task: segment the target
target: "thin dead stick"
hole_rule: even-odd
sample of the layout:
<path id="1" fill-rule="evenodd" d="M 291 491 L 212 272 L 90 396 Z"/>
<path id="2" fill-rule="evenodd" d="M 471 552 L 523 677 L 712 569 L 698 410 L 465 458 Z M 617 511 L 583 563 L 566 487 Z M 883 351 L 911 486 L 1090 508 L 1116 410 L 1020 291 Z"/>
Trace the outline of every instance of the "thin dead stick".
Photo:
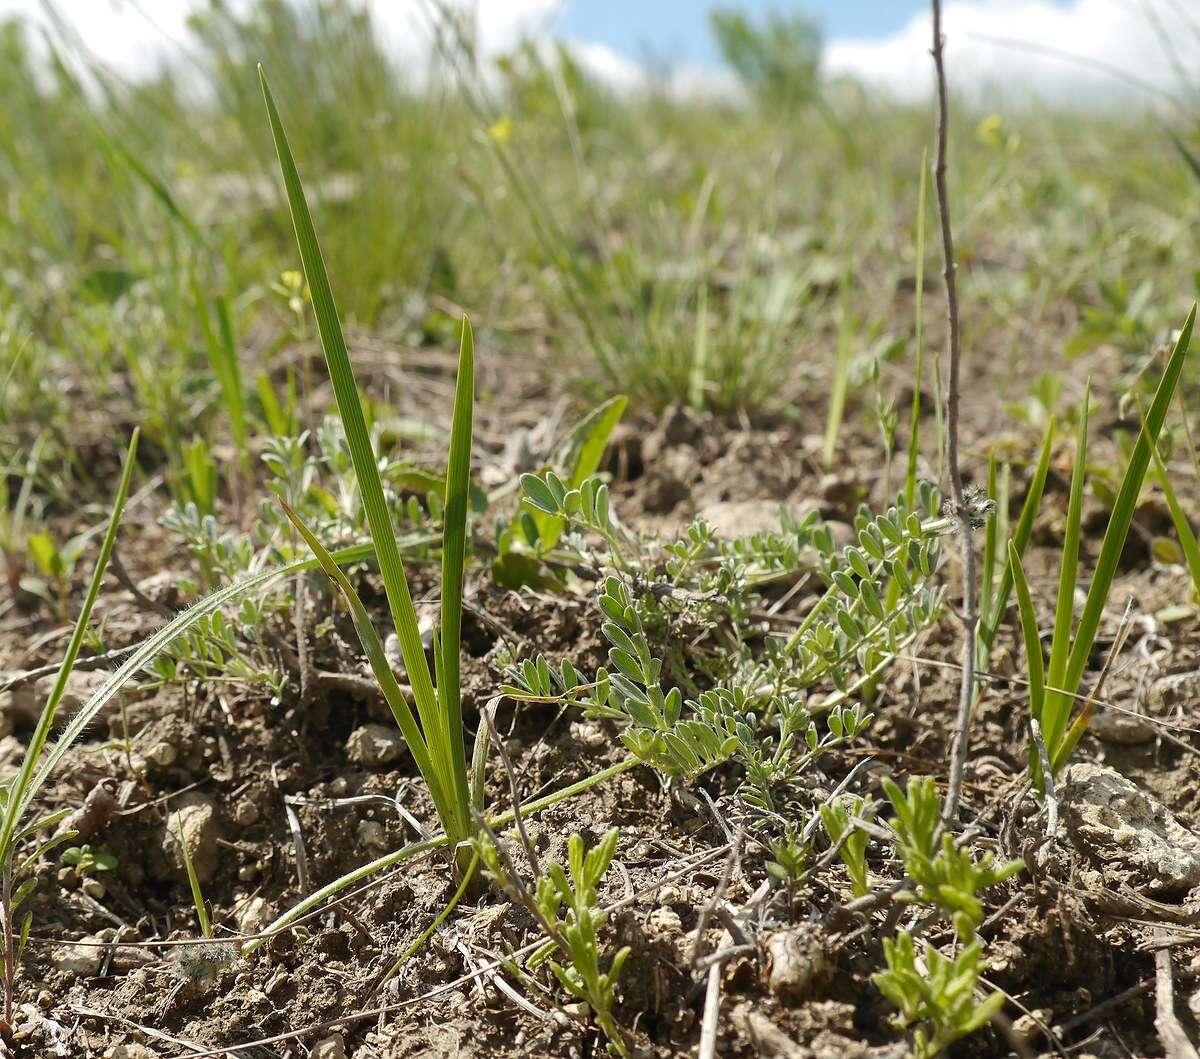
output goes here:
<path id="1" fill-rule="evenodd" d="M 943 249 L 949 335 L 949 371 L 946 404 L 947 412 L 947 454 L 953 514 L 959 521 L 964 583 L 961 619 L 963 628 L 963 661 L 959 708 L 952 748 L 949 783 L 943 817 L 947 822 L 956 816 L 961 792 L 968 741 L 968 732 L 975 685 L 974 675 L 978 618 L 972 515 L 967 506 L 959 458 L 959 425 L 961 348 L 955 258 L 946 178 L 949 117 L 943 48 L 941 0 L 931 0 L 933 17 L 932 55 L 936 74 L 938 120 L 936 161 L 934 172 Z"/>
<path id="2" fill-rule="evenodd" d="M 460 937 L 453 946 L 460 954 L 469 970 L 473 972 L 478 972 L 478 976 L 475 980 L 478 986 L 481 978 L 485 978 L 502 994 L 517 1006 L 541 1021 L 551 1021 L 552 1017 L 549 1012 L 540 1009 L 506 982 L 496 968 L 486 969 L 481 968 L 474 954 Z M 481 997 L 486 997 L 486 993 L 480 988 Z"/>
<path id="3" fill-rule="evenodd" d="M 72 1004 L 70 1010 L 77 1016 L 115 1023 L 138 1031 L 155 1040 L 190 1051 L 194 1055 L 206 1055 L 219 1056 L 224 1054 L 204 1050 L 204 1046 L 196 1042 L 168 1035 L 151 1027 L 136 1022 L 115 1013 L 103 1012 L 93 1008 Z"/>
<path id="4" fill-rule="evenodd" d="M 706 986 L 698 1059 L 715 1059 L 720 1013 L 721 982 L 723 971 L 723 964 L 715 961 L 709 968 Z"/>
<path id="5" fill-rule="evenodd" d="M 1187 1035 L 1175 1012 L 1172 961 L 1171 950 L 1163 947 L 1155 953 L 1156 983 L 1156 1004 L 1155 1027 L 1168 1059 L 1200 1059 L 1200 1054 Z"/>
<path id="6" fill-rule="evenodd" d="M 1068 1054 L 1052 1029 L 1034 1012 L 1005 990 L 981 974 L 978 979 L 982 984 L 1002 994 L 1006 1000 L 1020 1011 L 1045 1035 L 1058 1055 L 1066 1059 Z M 1011 1021 L 999 1010 L 992 1017 L 991 1022 L 1006 1038 L 1013 1053 L 1023 1059 L 1033 1059 L 1033 1054 L 1024 1040 L 1017 1034 Z"/>
<path id="7" fill-rule="evenodd" d="M 1092 1021 L 1102 1018 L 1124 1004 L 1150 991 L 1155 986 L 1155 978 L 1147 977 L 1129 988 L 1099 1003 L 1087 1011 L 1073 1017 L 1054 1027 L 1054 1032 L 1059 1035 L 1065 1035 Z"/>
<path id="8" fill-rule="evenodd" d="M 740 825 L 735 836 L 730 836 L 730 853 L 726 860 L 721 877 L 711 899 L 702 907 L 694 934 L 694 940 L 691 952 L 691 962 L 694 967 L 699 960 L 699 951 L 710 917 L 723 899 L 732 877 L 734 868 L 739 861 L 742 833 Z"/>
<path id="9" fill-rule="evenodd" d="M 485 710 L 483 716 L 491 736 L 491 740 L 496 747 L 499 754 L 508 779 L 515 825 L 529 864 L 535 878 L 540 878 L 542 874 L 536 850 L 528 836 L 520 810 L 520 800 L 516 773 L 509 755 L 493 719 L 493 711 Z"/>
<path id="10" fill-rule="evenodd" d="M 176 615 L 173 610 L 160 602 L 149 598 L 131 577 L 120 558 L 115 546 L 110 557 L 110 568 L 120 583 L 133 597 L 136 602 L 145 609 L 169 621 L 174 619 Z"/>
<path id="11" fill-rule="evenodd" d="M 299 892 L 306 896 L 309 890 L 308 879 L 308 867 L 305 843 L 298 815 L 286 795 L 284 801 L 285 813 L 293 843 Z"/>
<path id="12" fill-rule="evenodd" d="M 61 668 L 61 662 L 55 662 L 32 669 L 0 676 L 0 691 L 11 690 L 37 680 L 45 676 L 57 674 Z M 125 647 L 112 650 L 101 654 L 78 659 L 72 668 L 77 671 L 90 671 L 107 667 L 120 661 L 140 647 L 140 642 Z"/>
<path id="13" fill-rule="evenodd" d="M 1077 738 L 1086 732 L 1106 681 L 1116 658 L 1123 649 L 1132 627 L 1132 612 L 1133 600 L 1129 599 L 1113 642 L 1106 656 L 1101 672 L 1091 692 L 1084 701 L 1081 711 L 1068 730 L 1068 746 L 1072 738 Z"/>

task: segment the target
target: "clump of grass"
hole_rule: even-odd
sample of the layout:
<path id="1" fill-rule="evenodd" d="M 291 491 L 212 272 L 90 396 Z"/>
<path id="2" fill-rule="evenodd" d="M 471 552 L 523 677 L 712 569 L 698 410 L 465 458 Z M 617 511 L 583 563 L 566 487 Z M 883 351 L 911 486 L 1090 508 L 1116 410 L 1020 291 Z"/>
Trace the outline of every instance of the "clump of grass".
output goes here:
<path id="1" fill-rule="evenodd" d="M 1081 526 L 1087 451 L 1088 402 L 1086 394 L 1081 408 L 1049 658 L 1044 656 L 1035 609 L 1015 539 L 1009 542 L 1009 563 L 1017 593 L 1028 670 L 1030 717 L 1040 725 L 1051 770 L 1057 774 L 1088 727 L 1095 702 L 1089 697 L 1077 708 L 1083 678 L 1139 496 L 1188 352 L 1197 309 L 1194 304 L 1165 368 L 1129 459 L 1103 538 L 1093 578 L 1076 624 L 1074 599 L 1082 536 Z M 1035 748 L 1031 748 L 1031 769 L 1039 785 L 1044 781 Z"/>
<path id="2" fill-rule="evenodd" d="M 415 611 L 336 306 L 296 164 L 264 72 L 260 69 L 260 81 L 323 349 L 390 610 L 419 718 L 414 716 L 385 655 L 382 640 L 358 594 L 329 552 L 289 507 L 289 516 L 325 572 L 333 579 L 347 603 L 373 673 L 427 785 L 449 843 L 461 859 L 470 853 L 465 844 L 473 834 L 461 711 L 460 648 L 474 385 L 474 345 L 470 323 L 463 318 L 444 504 L 440 635 L 434 636 L 434 673 L 430 671 Z"/>

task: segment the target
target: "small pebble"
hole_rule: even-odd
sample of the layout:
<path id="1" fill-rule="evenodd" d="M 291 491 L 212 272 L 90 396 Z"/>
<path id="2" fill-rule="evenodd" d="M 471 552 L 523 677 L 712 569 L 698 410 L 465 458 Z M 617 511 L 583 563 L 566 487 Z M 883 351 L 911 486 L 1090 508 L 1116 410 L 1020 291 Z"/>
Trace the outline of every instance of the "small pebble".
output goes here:
<path id="1" fill-rule="evenodd" d="M 388 845 L 385 830 L 382 824 L 377 821 L 363 820 L 358 827 L 358 836 L 359 842 L 369 849 L 385 849 Z"/>
<path id="2" fill-rule="evenodd" d="M 346 1059 L 344 1040 L 341 1034 L 336 1033 L 317 1042 L 310 1053 L 310 1059 Z"/>
<path id="3" fill-rule="evenodd" d="M 58 971 L 86 977 L 95 975 L 98 971 L 103 957 L 104 949 L 100 946 L 92 944 L 59 945 L 52 951 L 51 958 L 53 965 Z M 93 942 L 100 940 L 90 935 L 80 939 L 80 943 Z"/>
<path id="4" fill-rule="evenodd" d="M 179 758 L 178 748 L 170 742 L 160 741 L 151 746 L 146 750 L 144 755 L 146 759 L 161 768 L 165 768 L 173 764 Z"/>
<path id="5" fill-rule="evenodd" d="M 249 935 L 258 934 L 270 923 L 272 916 L 271 911 L 265 899 L 259 895 L 248 900 L 236 913 L 236 919 L 239 931 L 243 934 Z"/>
<path id="6" fill-rule="evenodd" d="M 394 727 L 376 724 L 367 724 L 352 732 L 346 743 L 347 753 L 350 760 L 368 767 L 375 767 L 391 763 L 400 759 L 407 750 L 401 733 Z"/>

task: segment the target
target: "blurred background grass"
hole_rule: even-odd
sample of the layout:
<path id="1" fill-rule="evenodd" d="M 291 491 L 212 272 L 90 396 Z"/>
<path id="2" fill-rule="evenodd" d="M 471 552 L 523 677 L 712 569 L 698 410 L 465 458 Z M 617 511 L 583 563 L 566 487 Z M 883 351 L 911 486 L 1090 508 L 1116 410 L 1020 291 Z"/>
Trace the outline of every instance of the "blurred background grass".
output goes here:
<path id="1" fill-rule="evenodd" d="M 739 90 L 680 93 L 665 75 L 630 90 L 593 75 L 567 46 L 529 41 L 496 58 L 480 54 L 472 23 L 458 8 L 428 7 L 438 46 L 432 65 L 410 73 L 390 54 L 367 9 L 348 0 L 259 0 L 237 6 L 211 1 L 191 15 L 186 43 L 158 71 L 132 81 L 103 65 L 64 13 L 45 32 L 13 19 L 0 29 L 0 184 L 6 192 L 0 219 L 0 454 L 13 492 L 35 458 L 40 498 L 65 501 L 114 464 L 130 425 L 143 426 L 144 458 L 179 476 L 197 437 L 219 447 L 234 429 L 222 398 L 220 346 L 232 348 L 254 434 L 269 432 L 272 400 L 288 403 L 290 348 L 313 337 L 263 120 L 254 66 L 263 61 L 281 102 L 314 206 L 339 306 L 351 329 L 407 351 L 446 344 L 463 309 L 478 322 L 485 357 L 536 365 L 551 392 L 596 397 L 628 392 L 636 414 L 684 401 L 725 416 L 786 417 L 827 398 L 841 372 L 854 410 L 876 417 L 911 394 L 917 191 L 922 152 L 933 136 L 930 109 L 821 72 L 821 28 L 801 13 L 714 12 L 711 32 Z M 1197 114 L 1182 96 L 1167 106 L 1152 94 L 1094 107 L 958 101 L 951 158 L 968 351 L 978 349 L 1000 398 L 1034 419 L 1051 369 L 1070 379 L 1074 359 L 1101 349 L 1132 372 L 1196 295 Z M 925 281 L 933 300 L 940 263 L 931 251 Z M 940 313 L 930 311 L 930 349 L 938 349 Z"/>

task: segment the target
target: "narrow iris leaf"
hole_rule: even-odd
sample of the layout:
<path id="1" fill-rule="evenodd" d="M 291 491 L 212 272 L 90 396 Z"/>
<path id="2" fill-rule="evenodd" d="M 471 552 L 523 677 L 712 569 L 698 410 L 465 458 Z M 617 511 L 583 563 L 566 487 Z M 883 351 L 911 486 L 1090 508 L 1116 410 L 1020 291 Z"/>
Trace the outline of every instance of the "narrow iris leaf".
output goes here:
<path id="1" fill-rule="evenodd" d="M 416 616 L 379 475 L 377 463 L 329 281 L 296 165 L 265 75 L 260 66 L 260 80 L 322 346 L 342 421 L 359 489 L 407 672 L 426 731 L 438 728 L 437 706 L 432 678 L 422 644 Z"/>
<path id="2" fill-rule="evenodd" d="M 1044 657 L 1033 603 L 1015 542 L 1010 541 L 1008 545 L 1008 558 L 1017 597 L 1018 608 L 1026 652 L 1029 684 L 1030 710 L 1032 718 L 1041 722 L 1044 700 Z"/>
<path id="3" fill-rule="evenodd" d="M 469 801 L 462 719 L 460 679 L 461 626 L 469 499 L 474 387 L 474 339 L 469 319 L 463 317 L 460 350 L 446 479 L 443 526 L 441 625 L 441 672 L 438 689 L 445 727 L 445 747 L 448 755 L 447 770 L 454 780 L 456 804 L 462 813 L 461 827 L 466 831 L 469 824 Z"/>
<path id="4" fill-rule="evenodd" d="M 1072 647 L 1066 674 L 1066 687 L 1077 690 L 1086 665 L 1125 542 L 1150 459 L 1151 449 L 1156 445 L 1187 356 L 1197 311 L 1193 304 L 1158 386 L 1149 411 L 1143 423 L 1132 453 L 1102 542 L 1100 554 Z"/>

